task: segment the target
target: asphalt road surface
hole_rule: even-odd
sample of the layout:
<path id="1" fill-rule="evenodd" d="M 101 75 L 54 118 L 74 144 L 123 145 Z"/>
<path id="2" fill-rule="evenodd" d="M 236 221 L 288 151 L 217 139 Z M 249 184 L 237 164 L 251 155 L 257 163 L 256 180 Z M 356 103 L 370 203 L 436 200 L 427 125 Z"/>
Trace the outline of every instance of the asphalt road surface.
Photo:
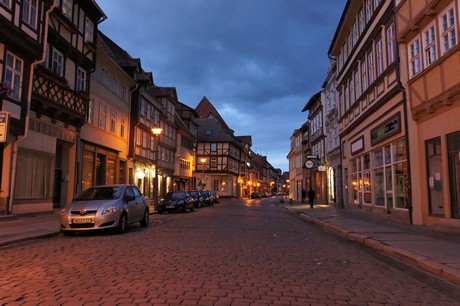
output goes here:
<path id="1" fill-rule="evenodd" d="M 123 236 L 107 233 L 83 234 L 72 237 L 61 236 L 0 248 L 0 305 L 450 305 L 460 305 L 460 287 L 448 283 L 334 235 L 304 221 L 276 206 L 276 197 L 258 200 L 225 199 L 212 207 L 206 207 L 190 213 L 174 213 L 155 216 L 147 229 L 134 224 Z"/>

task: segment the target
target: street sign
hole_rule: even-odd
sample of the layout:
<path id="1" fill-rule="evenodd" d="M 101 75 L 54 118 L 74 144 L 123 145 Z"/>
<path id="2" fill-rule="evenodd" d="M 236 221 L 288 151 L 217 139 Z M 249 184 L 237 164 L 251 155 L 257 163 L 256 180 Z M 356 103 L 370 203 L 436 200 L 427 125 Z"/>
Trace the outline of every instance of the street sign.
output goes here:
<path id="1" fill-rule="evenodd" d="M 0 114 L 0 142 L 4 142 L 3 143 L 7 141 L 8 128 L 9 120 L 9 113 L 4 111 L 1 111 Z"/>
<path id="2" fill-rule="evenodd" d="M 326 166 L 318 166 L 318 171 L 322 171 L 320 172 L 326 171 Z"/>
<path id="3" fill-rule="evenodd" d="M 309 159 L 309 161 L 308 159 L 305 163 L 305 167 L 310 169 L 314 166 L 314 162 L 313 161 Z"/>

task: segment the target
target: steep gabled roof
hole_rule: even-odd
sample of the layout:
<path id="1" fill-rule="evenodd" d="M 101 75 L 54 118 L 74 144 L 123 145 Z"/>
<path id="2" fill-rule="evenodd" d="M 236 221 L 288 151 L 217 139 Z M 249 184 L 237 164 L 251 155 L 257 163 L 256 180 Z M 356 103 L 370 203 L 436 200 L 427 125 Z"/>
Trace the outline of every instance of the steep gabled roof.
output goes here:
<path id="1" fill-rule="evenodd" d="M 312 96 L 302 110 L 302 112 L 304 112 L 311 109 L 310 108 L 314 105 L 312 104 L 315 103 L 321 95 L 321 91 L 318 92 Z"/>
<path id="2" fill-rule="evenodd" d="M 238 143 L 237 139 L 236 139 L 232 133 L 228 133 L 228 129 L 222 125 L 218 119 L 211 115 L 206 118 L 197 118 L 193 121 L 198 125 L 197 136 L 198 142 L 229 142 Z"/>
<path id="3" fill-rule="evenodd" d="M 215 118 L 220 121 L 223 127 L 227 129 L 229 133 L 233 135 L 234 131 L 228 127 L 228 126 L 225 121 L 209 100 L 205 97 L 204 96 L 196 108 L 196 112 L 200 118 L 206 118 L 210 116 L 211 115 Z"/>
<path id="4" fill-rule="evenodd" d="M 237 137 L 240 141 L 242 143 L 249 146 L 249 147 L 252 146 L 252 136 L 237 136 Z"/>

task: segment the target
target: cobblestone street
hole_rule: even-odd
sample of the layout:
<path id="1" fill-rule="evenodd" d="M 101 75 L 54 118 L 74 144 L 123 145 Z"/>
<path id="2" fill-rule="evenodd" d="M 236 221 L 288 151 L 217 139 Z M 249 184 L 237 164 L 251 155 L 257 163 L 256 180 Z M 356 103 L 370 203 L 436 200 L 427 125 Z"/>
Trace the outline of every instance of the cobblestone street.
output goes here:
<path id="1" fill-rule="evenodd" d="M 0 305 L 272 305 L 459 305 L 459 288 L 414 269 L 342 239 L 308 223 L 277 207 L 274 198 L 258 200 L 222 200 L 220 204 L 186 213 L 155 215 L 152 223 L 146 229 L 135 225 L 124 235 L 101 234 L 83 234 L 72 237 L 59 236 L 0 248 Z"/>

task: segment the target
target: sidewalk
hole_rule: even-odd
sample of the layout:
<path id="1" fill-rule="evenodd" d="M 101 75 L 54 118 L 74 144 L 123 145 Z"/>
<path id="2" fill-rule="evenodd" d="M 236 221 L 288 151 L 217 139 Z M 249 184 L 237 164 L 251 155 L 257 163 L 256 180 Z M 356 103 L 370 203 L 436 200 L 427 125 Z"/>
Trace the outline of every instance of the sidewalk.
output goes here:
<path id="1" fill-rule="evenodd" d="M 405 224 L 400 222 L 368 214 L 358 210 L 336 208 L 329 205 L 316 205 L 313 210 L 307 205 L 294 202 L 292 206 L 286 201 L 280 205 L 290 212 L 307 221 L 362 245 L 396 258 L 404 262 L 422 269 L 447 280 L 460 285 L 460 234 L 439 232 L 433 230 L 428 227 Z M 51 213 L 47 213 L 22 216 L 0 216 L 0 247 L 28 240 L 55 236 L 59 235 L 58 210 Z"/>
<path id="2" fill-rule="evenodd" d="M 318 225 L 347 239 L 361 244 L 365 246 L 393 257 L 424 270 L 444 279 L 460 285 L 460 234 L 436 231 L 426 226 L 411 225 L 378 216 L 367 214 L 359 210 L 338 208 L 328 205 L 316 205 L 312 210 L 309 205 L 294 202 L 292 206 L 287 201 L 281 204 L 284 208 L 311 223 Z"/>

